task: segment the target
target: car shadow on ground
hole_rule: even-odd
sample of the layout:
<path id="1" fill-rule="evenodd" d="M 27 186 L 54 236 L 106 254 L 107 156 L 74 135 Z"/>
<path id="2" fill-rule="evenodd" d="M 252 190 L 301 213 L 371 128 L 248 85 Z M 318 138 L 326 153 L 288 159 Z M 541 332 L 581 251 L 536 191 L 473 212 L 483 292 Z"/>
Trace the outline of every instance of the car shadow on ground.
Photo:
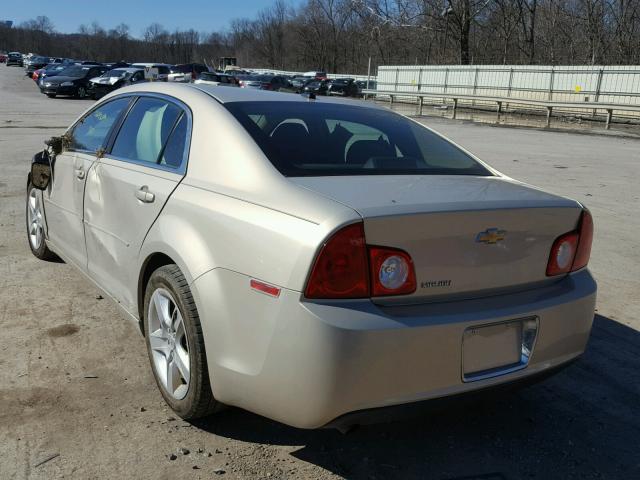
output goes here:
<path id="1" fill-rule="evenodd" d="M 197 423 L 198 427 L 217 435 L 247 442 L 299 446 L 291 455 L 343 477 L 357 479 L 406 479 L 413 478 L 506 480 L 528 478 L 640 478 L 640 333 L 611 319 L 596 314 L 588 350 L 581 359 L 555 376 L 536 385 L 433 412 L 410 420 L 361 427 L 346 435 L 333 430 L 302 431 L 232 408 L 212 418 Z"/>

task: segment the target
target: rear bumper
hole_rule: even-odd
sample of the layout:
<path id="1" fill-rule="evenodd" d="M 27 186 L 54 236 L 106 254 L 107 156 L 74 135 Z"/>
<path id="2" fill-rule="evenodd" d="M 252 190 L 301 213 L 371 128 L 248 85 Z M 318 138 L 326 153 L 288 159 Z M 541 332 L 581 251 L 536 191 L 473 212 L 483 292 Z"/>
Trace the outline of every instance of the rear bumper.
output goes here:
<path id="1" fill-rule="evenodd" d="M 333 428 L 345 431 L 356 425 L 363 425 L 410 419 L 423 415 L 436 413 L 447 408 L 472 404 L 480 400 L 486 400 L 511 391 L 541 382 L 565 369 L 574 363 L 580 357 L 577 357 L 569 361 L 535 374 L 531 374 L 520 379 L 507 382 L 468 392 L 426 400 L 409 403 L 350 412 L 339 417 L 326 424 L 323 428 Z"/>
<path id="2" fill-rule="evenodd" d="M 283 290 L 278 299 L 247 290 L 248 278 L 237 273 L 216 269 L 202 276 L 194 283 L 193 288 L 203 327 L 214 394 L 219 400 L 300 428 L 321 427 L 348 413 L 469 393 L 521 380 L 549 371 L 575 359 L 584 352 L 592 325 L 597 285 L 587 270 L 573 274 L 552 285 L 530 291 L 479 299 L 408 306 L 380 307 L 368 301 L 345 301 L 329 303 L 301 302 L 299 292 Z M 532 316 L 540 319 L 535 348 L 526 368 L 491 378 L 465 383 L 462 370 L 462 338 L 466 328 Z"/>

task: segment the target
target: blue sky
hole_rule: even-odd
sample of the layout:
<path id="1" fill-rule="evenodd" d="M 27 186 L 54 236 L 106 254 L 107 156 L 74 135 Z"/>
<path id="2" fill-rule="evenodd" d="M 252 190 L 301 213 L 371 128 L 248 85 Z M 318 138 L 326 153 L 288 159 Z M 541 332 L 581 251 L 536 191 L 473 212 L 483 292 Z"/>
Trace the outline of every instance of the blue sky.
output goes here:
<path id="1" fill-rule="evenodd" d="M 154 22 L 160 23 L 169 30 L 193 28 L 198 31 L 226 30 L 232 19 L 244 17 L 253 18 L 259 10 L 272 5 L 273 0 L 90 0 L 79 1 L 64 0 L 6 0 L 0 9 L 0 19 L 12 20 L 17 23 L 42 15 L 49 16 L 58 31 L 69 33 L 77 31 L 79 24 L 89 24 L 94 20 L 99 22 L 106 29 L 112 28 L 121 23 L 129 24 L 133 36 L 139 37 L 146 26 Z M 289 3 L 296 4 L 300 0 L 290 0 Z"/>

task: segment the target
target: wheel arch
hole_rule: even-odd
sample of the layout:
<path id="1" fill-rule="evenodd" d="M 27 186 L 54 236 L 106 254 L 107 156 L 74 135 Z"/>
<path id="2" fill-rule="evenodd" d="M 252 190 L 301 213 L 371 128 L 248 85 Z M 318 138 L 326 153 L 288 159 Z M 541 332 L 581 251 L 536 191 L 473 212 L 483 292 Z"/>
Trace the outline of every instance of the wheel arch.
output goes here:
<path id="1" fill-rule="evenodd" d="M 137 293 L 138 314 L 141 321 L 143 319 L 144 297 L 148 281 L 154 271 L 163 266 L 176 263 L 169 255 L 159 252 L 154 252 L 146 258 L 141 267 L 139 274 Z"/>

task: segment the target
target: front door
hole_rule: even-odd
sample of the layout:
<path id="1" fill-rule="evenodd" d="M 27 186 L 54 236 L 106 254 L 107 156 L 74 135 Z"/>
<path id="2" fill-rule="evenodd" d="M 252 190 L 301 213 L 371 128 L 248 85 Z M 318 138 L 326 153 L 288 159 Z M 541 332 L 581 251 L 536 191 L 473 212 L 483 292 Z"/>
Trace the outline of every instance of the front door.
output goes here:
<path id="1" fill-rule="evenodd" d="M 158 98 L 141 97 L 131 109 L 110 150 L 105 156 L 95 163 L 88 177 L 85 195 L 85 231 L 88 256 L 88 271 L 98 284 L 128 308 L 134 307 L 136 300 L 135 296 L 138 277 L 138 255 L 145 237 L 165 203 L 184 175 L 189 125 L 189 118 L 184 110 L 174 102 Z"/>
<path id="2" fill-rule="evenodd" d="M 77 122 L 67 133 L 69 141 L 62 153 L 56 156 L 50 193 L 44 197 L 49 240 L 54 250 L 86 271 L 87 261 L 83 223 L 83 200 L 87 174 L 96 158 L 96 152 L 104 146 L 111 129 L 129 102 L 128 98 L 109 102 L 91 111 Z"/>

